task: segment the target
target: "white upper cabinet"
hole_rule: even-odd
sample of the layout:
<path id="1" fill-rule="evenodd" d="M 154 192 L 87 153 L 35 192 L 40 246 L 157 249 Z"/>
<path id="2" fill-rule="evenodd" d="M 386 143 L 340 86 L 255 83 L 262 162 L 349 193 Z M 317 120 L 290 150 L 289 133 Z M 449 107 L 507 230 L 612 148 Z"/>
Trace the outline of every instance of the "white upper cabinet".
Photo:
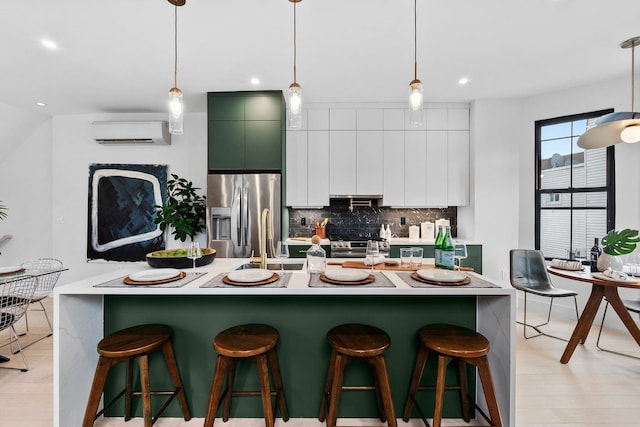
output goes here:
<path id="1" fill-rule="evenodd" d="M 384 162 L 383 135 L 383 131 L 358 131 L 356 137 L 356 194 L 361 195 L 383 195 L 383 174 Z M 382 122 L 382 114 L 380 114 L 380 125 Z"/>
<path id="2" fill-rule="evenodd" d="M 448 122 L 448 112 L 446 108 L 425 108 L 426 124 L 426 130 L 447 130 Z"/>
<path id="3" fill-rule="evenodd" d="M 307 166 L 308 156 L 307 131 L 286 131 L 286 138 L 286 206 L 307 206 Z"/>
<path id="4" fill-rule="evenodd" d="M 429 207 L 444 207 L 448 206 L 448 138 L 448 131 L 427 131 L 426 166 L 426 186 L 425 205 Z"/>
<path id="5" fill-rule="evenodd" d="M 383 126 L 384 122 L 383 117 L 383 109 L 358 109 L 356 119 L 356 126 L 357 130 L 383 130 Z"/>
<path id="6" fill-rule="evenodd" d="M 405 203 L 405 141 L 405 132 L 401 130 L 385 131 L 383 134 L 383 193 L 382 205 L 387 206 L 403 206 Z M 400 122 L 401 127 L 404 122 Z"/>
<path id="7" fill-rule="evenodd" d="M 356 194 L 356 131 L 330 131 L 330 159 L 329 176 L 330 188 L 329 190 L 331 195 L 352 195 Z"/>
<path id="8" fill-rule="evenodd" d="M 323 206 L 329 206 L 329 167 L 330 161 L 329 154 L 330 150 L 329 139 L 329 131 L 309 131 L 307 139 L 308 141 L 308 163 L 307 196 L 307 206 L 312 206 L 316 207 Z"/>
<path id="9" fill-rule="evenodd" d="M 469 131 L 448 131 L 448 171 L 447 175 L 448 189 L 448 196 L 447 198 L 449 206 L 463 206 L 469 204 L 470 170 L 469 146 L 470 142 Z"/>
<path id="10" fill-rule="evenodd" d="M 327 108 L 325 109 L 309 109 L 307 115 L 307 126 L 308 130 L 329 130 L 329 109 Z"/>
<path id="11" fill-rule="evenodd" d="M 385 131 L 398 130 L 404 130 L 404 109 L 383 109 L 383 128 Z"/>
<path id="12" fill-rule="evenodd" d="M 469 108 L 449 108 L 447 111 L 447 130 L 469 130 L 470 121 L 469 112 Z"/>
<path id="13" fill-rule="evenodd" d="M 331 109 L 329 115 L 329 130 L 356 130 L 356 109 Z"/>
<path id="14" fill-rule="evenodd" d="M 426 131 L 419 130 L 405 132 L 405 159 L 404 166 L 405 206 L 412 206 L 417 207 L 426 205 L 426 145 Z"/>

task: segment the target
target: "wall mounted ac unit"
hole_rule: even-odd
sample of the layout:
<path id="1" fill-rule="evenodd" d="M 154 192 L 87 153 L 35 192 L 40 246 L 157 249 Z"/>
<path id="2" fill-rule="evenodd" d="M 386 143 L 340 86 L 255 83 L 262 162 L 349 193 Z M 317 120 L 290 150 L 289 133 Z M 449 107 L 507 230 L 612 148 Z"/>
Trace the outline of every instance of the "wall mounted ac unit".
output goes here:
<path id="1" fill-rule="evenodd" d="M 158 144 L 171 145 L 171 136 L 168 129 L 168 121 L 97 121 L 92 123 L 92 129 L 94 140 L 99 143 L 104 144 L 129 144 L 133 143 L 150 144 Z"/>

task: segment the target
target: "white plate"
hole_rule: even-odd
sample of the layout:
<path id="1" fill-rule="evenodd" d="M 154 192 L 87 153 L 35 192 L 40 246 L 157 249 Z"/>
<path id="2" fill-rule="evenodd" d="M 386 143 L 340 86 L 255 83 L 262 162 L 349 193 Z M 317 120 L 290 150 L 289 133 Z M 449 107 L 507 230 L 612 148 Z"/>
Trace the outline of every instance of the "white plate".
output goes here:
<path id="1" fill-rule="evenodd" d="M 595 272 L 591 274 L 594 277 L 602 280 L 606 280 L 616 282 L 620 282 L 633 283 L 637 282 L 637 279 L 633 277 L 629 276 L 625 279 L 615 279 L 605 275 L 602 273 Z"/>
<path id="2" fill-rule="evenodd" d="M 325 271 L 324 276 L 331 280 L 347 282 L 352 282 L 361 281 L 367 279 L 370 273 L 366 271 L 355 269 L 336 269 Z"/>
<path id="3" fill-rule="evenodd" d="M 241 282 L 245 283 L 260 282 L 268 279 L 272 277 L 274 273 L 272 271 L 265 269 L 249 269 L 243 270 L 232 271 L 227 274 L 228 279 L 235 282 Z"/>
<path id="4" fill-rule="evenodd" d="M 436 281 L 441 282 L 458 282 L 463 280 L 467 277 L 465 274 L 455 271 L 444 270 L 438 269 L 421 269 L 416 272 L 418 276 L 426 280 Z"/>
<path id="5" fill-rule="evenodd" d="M 177 277 L 180 273 L 180 270 L 176 269 L 168 268 L 163 269 L 159 269 L 147 270 L 134 273 L 130 274 L 129 277 L 130 280 L 140 282 L 165 280 Z"/>
<path id="6" fill-rule="evenodd" d="M 23 268 L 20 266 L 8 266 L 6 267 L 0 267 L 0 274 L 8 274 L 20 271 Z"/>

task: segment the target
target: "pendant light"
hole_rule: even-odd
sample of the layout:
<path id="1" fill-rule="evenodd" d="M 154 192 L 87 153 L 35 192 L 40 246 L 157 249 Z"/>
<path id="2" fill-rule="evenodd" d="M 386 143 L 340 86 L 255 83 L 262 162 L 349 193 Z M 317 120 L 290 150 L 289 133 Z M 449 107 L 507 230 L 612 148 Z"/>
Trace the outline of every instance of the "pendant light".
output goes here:
<path id="1" fill-rule="evenodd" d="M 421 82 L 417 77 L 417 0 L 414 0 L 414 78 L 410 84 L 410 89 L 409 106 L 410 114 L 409 123 L 413 126 L 418 126 L 422 125 L 424 120 L 423 109 L 424 98 L 423 95 L 423 86 Z"/>
<path id="2" fill-rule="evenodd" d="M 187 0 L 168 0 L 171 4 L 175 6 L 174 17 L 174 85 L 169 92 L 169 133 L 176 135 L 183 135 L 183 118 L 184 114 L 183 95 L 181 90 L 177 86 L 177 58 L 178 54 L 177 49 L 177 14 L 178 6 L 183 6 Z"/>
<path id="3" fill-rule="evenodd" d="M 288 109 L 288 127 L 291 129 L 300 129 L 302 126 L 302 111 L 301 86 L 297 83 L 296 66 L 297 59 L 296 30 L 296 4 L 303 0 L 288 0 L 293 3 L 293 38 L 294 44 L 293 79 L 293 83 L 289 86 Z"/>
<path id="4" fill-rule="evenodd" d="M 634 111 L 634 87 L 635 47 L 640 45 L 640 37 L 634 37 L 621 43 L 619 47 L 626 48 L 631 48 L 632 55 L 631 74 L 631 112 L 616 112 L 603 116 L 595 121 L 595 126 L 586 131 L 578 140 L 577 145 L 584 149 L 600 148 L 610 146 L 621 142 L 632 143 L 640 142 L 640 113 Z"/>

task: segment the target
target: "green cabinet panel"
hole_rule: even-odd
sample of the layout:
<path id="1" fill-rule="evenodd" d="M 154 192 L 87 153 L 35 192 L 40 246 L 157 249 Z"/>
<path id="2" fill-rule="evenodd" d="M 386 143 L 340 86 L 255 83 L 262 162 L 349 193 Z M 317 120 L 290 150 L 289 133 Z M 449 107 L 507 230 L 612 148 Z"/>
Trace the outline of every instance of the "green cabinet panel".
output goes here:
<path id="1" fill-rule="evenodd" d="M 218 121 L 223 120 L 245 120 L 245 96 L 240 93 L 226 93 L 220 94 L 210 93 L 208 97 L 208 116 L 209 120 L 214 120 Z"/>
<path id="2" fill-rule="evenodd" d="M 245 167 L 249 169 L 269 169 L 281 164 L 282 153 L 281 134 L 281 121 L 245 121 Z"/>
<path id="3" fill-rule="evenodd" d="M 245 162 L 245 125 L 243 121 L 218 121 L 214 122 L 210 121 L 208 125 L 209 141 L 208 159 L 209 169 L 237 169 L 244 168 Z"/>
<path id="4" fill-rule="evenodd" d="M 312 246 L 310 245 L 289 245 L 290 257 L 293 258 L 306 258 L 306 254 L 307 250 Z M 328 258 L 330 255 L 330 245 L 320 245 L 325 250 Z"/>
<path id="5" fill-rule="evenodd" d="M 281 113 L 280 109 L 281 105 L 280 100 L 276 96 L 258 95 L 254 95 L 245 97 L 244 112 L 244 120 L 268 120 L 281 121 Z"/>
<path id="6" fill-rule="evenodd" d="M 472 267 L 476 273 L 482 274 L 482 245 L 467 245 L 468 257 L 462 261 L 462 265 L 465 267 Z M 434 246 L 432 245 L 406 244 L 408 245 L 392 245 L 390 248 L 390 258 L 399 258 L 399 249 L 402 247 L 422 247 L 424 250 L 424 258 L 433 258 L 435 255 L 434 250 Z"/>

